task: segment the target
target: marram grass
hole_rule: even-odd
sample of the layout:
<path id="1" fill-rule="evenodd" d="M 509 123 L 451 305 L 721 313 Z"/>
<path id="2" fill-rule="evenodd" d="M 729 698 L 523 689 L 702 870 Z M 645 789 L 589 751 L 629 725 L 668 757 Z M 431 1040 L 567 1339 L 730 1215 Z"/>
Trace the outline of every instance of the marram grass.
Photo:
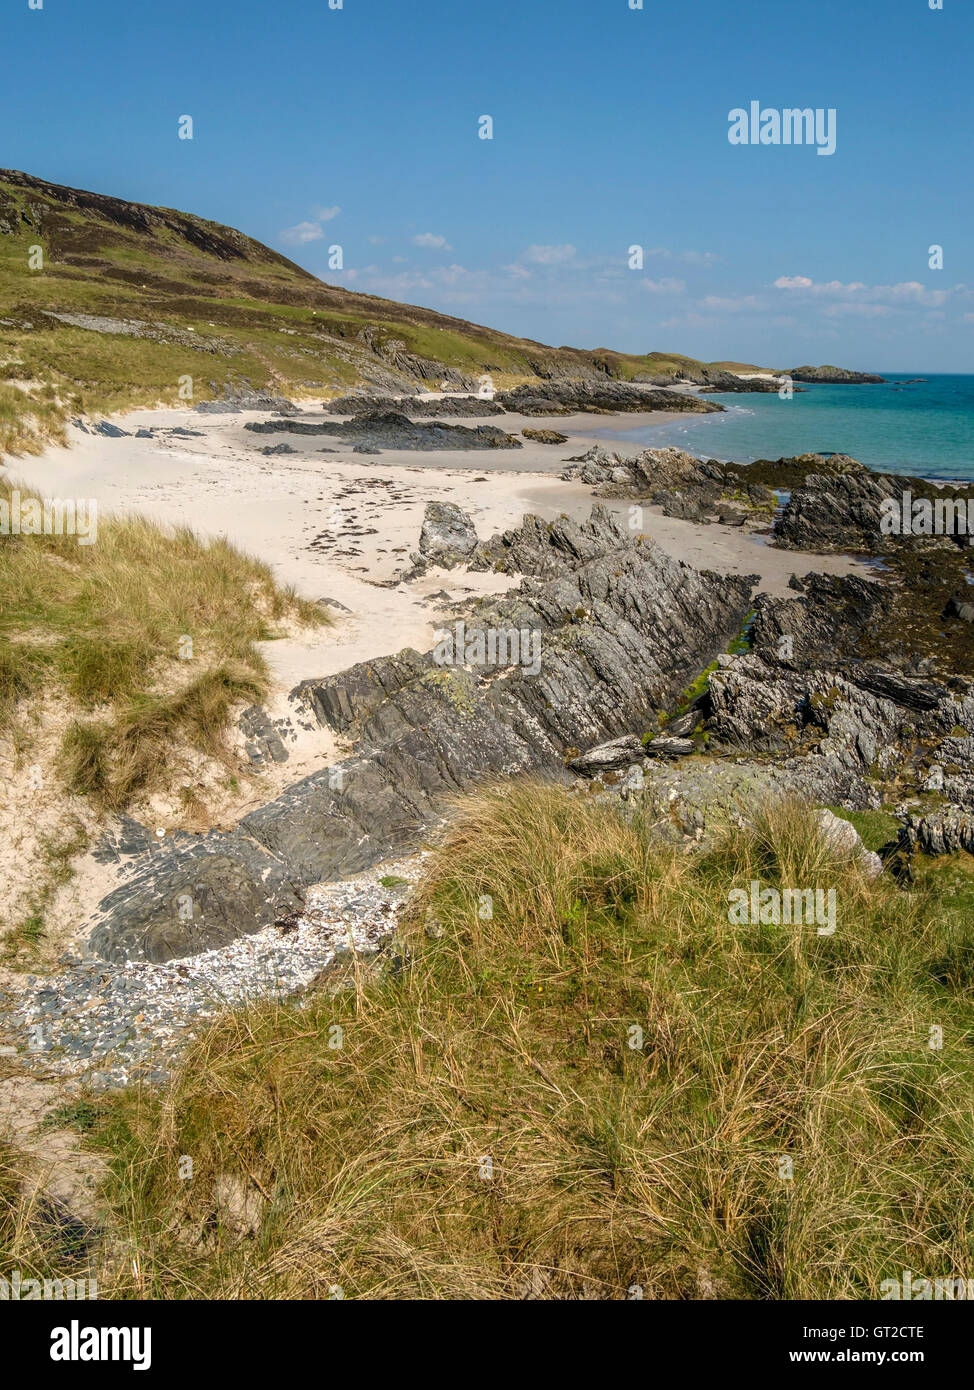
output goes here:
<path id="1" fill-rule="evenodd" d="M 551 785 L 523 781 L 489 788 L 463 802 L 380 972 L 354 960 L 302 1006 L 276 1004 L 230 1013 L 201 1037 L 173 1084 L 159 1091 L 134 1089 L 104 1104 L 93 1140 L 111 1157 L 109 1245 L 128 1254 L 102 1271 L 99 1288 L 115 1297 L 468 1299 L 553 1298 L 784 1299 L 877 1297 L 880 1282 L 908 1268 L 929 1276 L 970 1274 L 974 1268 L 974 1012 L 970 969 L 974 923 L 929 889 L 910 894 L 834 859 L 810 812 L 787 805 L 758 810 L 751 828 L 732 828 L 706 855 L 686 855 L 655 843 L 647 827 Z M 835 888 L 838 926 L 832 937 L 805 926 L 731 926 L 726 895 L 752 881 Z M 237 1217 L 217 1191 L 237 1189 Z"/>
<path id="2" fill-rule="evenodd" d="M 231 710 L 241 701 L 261 700 L 270 686 L 266 663 L 256 644 L 275 635 L 282 623 L 324 624 L 330 621 L 320 608 L 276 584 L 268 565 L 241 552 L 223 538 L 204 540 L 187 527 L 170 530 L 137 516 L 99 516 L 93 545 L 81 545 L 74 535 L 0 535 L 0 733 L 12 732 L 25 702 L 63 695 L 75 714 L 64 741 L 62 771 L 68 788 L 89 797 L 98 810 L 117 811 L 164 776 L 173 745 L 215 756 Z M 0 499 L 8 503 L 16 490 L 25 498 L 35 495 L 29 485 L 0 479 Z"/>

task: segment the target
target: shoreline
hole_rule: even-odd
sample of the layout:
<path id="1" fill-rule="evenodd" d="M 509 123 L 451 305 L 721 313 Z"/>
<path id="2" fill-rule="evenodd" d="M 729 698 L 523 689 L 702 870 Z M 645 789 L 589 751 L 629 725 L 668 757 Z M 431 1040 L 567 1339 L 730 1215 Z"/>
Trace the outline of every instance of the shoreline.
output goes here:
<path id="1" fill-rule="evenodd" d="M 676 447 L 702 458 L 713 458 L 722 463 L 734 463 L 745 467 L 753 463 L 777 461 L 778 457 L 787 458 L 806 452 L 818 452 L 824 455 L 845 452 L 856 458 L 872 473 L 917 478 L 936 486 L 966 488 L 974 486 L 974 476 L 967 479 L 955 475 L 946 464 L 940 472 L 928 464 L 872 462 L 861 456 L 865 450 L 855 448 L 826 450 L 796 449 L 795 455 L 776 453 L 773 449 L 763 455 L 741 448 L 731 451 L 694 447 L 692 432 L 701 427 L 719 428 L 725 426 L 740 413 L 756 417 L 759 411 L 750 408 L 736 393 L 709 392 L 704 388 L 693 386 L 687 389 L 708 399 L 716 400 L 725 407 L 721 415 L 681 415 L 680 422 L 684 425 L 686 437 L 680 440 L 669 439 L 662 445 L 647 439 L 631 440 L 632 429 L 652 428 L 656 423 L 664 429 L 669 422 L 615 426 L 597 431 L 599 442 L 609 449 L 618 449 L 621 444 L 639 448 Z M 803 392 L 807 394 L 831 383 L 803 383 Z M 808 423 L 808 432 L 813 433 L 818 427 L 813 418 Z M 924 384 L 937 379 L 937 374 L 923 378 Z M 887 385 L 896 386 L 896 376 L 888 378 Z M 842 383 L 841 390 L 855 389 Z"/>
<path id="2" fill-rule="evenodd" d="M 515 581 L 501 574 L 438 569 L 408 583 L 394 583 L 417 546 L 427 501 L 448 500 L 469 513 L 481 540 L 519 525 L 525 512 L 535 512 L 548 522 L 564 512 L 581 521 L 597 502 L 625 516 L 634 499 L 596 499 L 590 486 L 558 477 L 567 459 L 603 442 L 603 416 L 578 414 L 545 421 L 513 414 L 503 417 L 508 433 L 549 425 L 569 437 L 561 446 L 525 440 L 521 449 L 415 451 L 388 449 L 374 456 L 354 455 L 351 447 L 330 439 L 322 454 L 321 436 L 286 436 L 291 453 L 263 455 L 266 438 L 243 428 L 249 422 L 267 418 L 266 410 L 223 414 L 164 409 L 134 411 L 114 419 L 127 437 L 108 438 L 69 427 L 70 447 L 53 446 L 7 470 L 43 495 L 95 497 L 100 513 L 139 511 L 165 525 L 188 525 L 204 536 L 222 536 L 270 563 L 277 579 L 312 599 L 333 599 L 336 625 L 308 639 L 288 638 L 266 644 L 265 653 L 285 691 L 304 678 L 321 677 L 411 645 L 422 651 L 432 644 L 436 618 L 431 609 L 445 590 L 452 600 L 506 591 Z M 792 573 L 866 571 L 863 562 L 852 557 L 807 555 L 770 548 L 760 535 L 717 523 L 707 526 L 662 515 L 661 508 L 645 502 L 646 532 L 671 554 L 701 568 L 759 574 L 761 588 L 782 593 Z M 648 412 L 627 420 L 625 433 L 669 424 L 679 412 Z M 152 437 L 138 438 L 135 431 L 152 429 Z M 444 417 L 446 423 L 465 423 L 460 417 Z"/>
<path id="3" fill-rule="evenodd" d="M 251 811 L 345 755 L 341 737 L 303 718 L 290 695 L 296 687 L 411 648 L 420 653 L 431 650 L 454 607 L 517 588 L 523 576 L 434 566 L 408 583 L 399 577 L 416 551 L 428 502 L 449 500 L 470 516 L 481 541 L 520 526 L 526 513 L 552 521 L 562 514 L 585 521 L 597 503 L 629 523 L 631 499 L 597 499 L 591 486 L 558 477 L 566 460 L 596 444 L 603 415 L 560 417 L 553 423 L 569 440 L 558 447 L 527 440 L 519 450 L 417 452 L 391 449 L 369 457 L 331 440 L 321 454 L 321 436 L 289 436 L 293 453 L 264 455 L 266 437 L 243 428 L 248 421 L 268 418 L 266 411 L 219 414 L 181 410 L 133 411 L 115 420 L 128 434 L 112 438 L 70 427 L 71 447 L 51 447 L 41 455 L 17 461 L 10 473 L 44 497 L 94 497 L 101 513 L 141 513 L 164 525 L 187 525 L 204 537 L 223 537 L 269 564 L 276 580 L 312 600 L 327 600 L 333 626 L 296 630 L 258 645 L 271 671 L 272 689 L 261 707 L 287 740 L 287 759 L 248 770 L 238 789 L 216 792 L 206 806 L 209 826 L 230 831 Z M 641 528 L 665 553 L 702 571 L 759 576 L 755 591 L 786 597 L 791 577 L 814 573 L 871 575 L 867 562 L 840 554 L 823 556 L 773 548 L 763 535 L 733 526 L 664 516 L 661 508 L 642 501 Z M 97 904 L 118 882 L 116 870 L 87 853 L 47 913 L 53 939 L 67 944 L 85 936 Z M 0 797 L 0 826 L 8 837 L 7 859 L 15 855 L 27 796 L 33 797 L 35 819 L 46 814 L 24 783 Z M 165 833 L 187 828 L 174 796 L 152 795 L 132 812 Z M 539 427 L 537 418 L 507 416 L 509 430 Z M 636 429 L 655 418 L 647 414 L 630 423 Z"/>

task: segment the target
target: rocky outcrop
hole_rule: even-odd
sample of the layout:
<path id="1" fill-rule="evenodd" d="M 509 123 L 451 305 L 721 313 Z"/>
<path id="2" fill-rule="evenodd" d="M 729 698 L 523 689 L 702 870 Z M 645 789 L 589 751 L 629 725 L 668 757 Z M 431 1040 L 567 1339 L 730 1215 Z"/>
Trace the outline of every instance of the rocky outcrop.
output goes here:
<path id="1" fill-rule="evenodd" d="M 472 395 L 450 395 L 437 399 L 411 399 L 406 403 L 391 397 L 361 395 L 346 396 L 329 401 L 325 407 L 330 415 L 349 416 L 395 411 L 405 413 L 412 419 L 442 417 L 459 418 L 468 417 L 473 418 L 494 416 L 504 414 L 503 408 L 491 400 Z"/>
<path id="2" fill-rule="evenodd" d="M 708 394 L 737 393 L 777 393 L 781 387 L 783 378 L 777 378 L 761 376 L 741 376 L 725 370 L 709 369 L 703 375 L 703 391 Z"/>
<path id="3" fill-rule="evenodd" d="M 743 525 L 748 522 L 768 528 L 774 510 L 775 493 L 760 482 L 750 482 L 732 467 L 713 460 L 700 460 L 676 448 L 648 449 L 633 457 L 623 458 L 599 446 L 593 446 L 587 453 L 569 460 L 560 476 L 566 481 L 580 481 L 593 486 L 597 497 L 645 499 L 661 507 L 665 515 L 701 522 L 719 521 L 725 524 Z"/>
<path id="4" fill-rule="evenodd" d="M 974 855 L 974 810 L 956 805 L 947 805 L 933 812 L 909 815 L 898 836 L 898 849 L 909 854 L 918 853 L 934 856 L 947 855 L 962 851 Z"/>
<path id="5" fill-rule="evenodd" d="M 260 434 L 286 432 L 297 435 L 331 436 L 368 449 L 395 449 L 425 451 L 446 450 L 519 449 L 523 446 L 520 440 L 493 426 L 468 427 L 437 422 L 418 424 L 398 409 L 366 411 L 346 423 L 318 422 L 314 420 L 276 419 L 246 423 L 245 429 Z"/>
<path id="6" fill-rule="evenodd" d="M 625 529 L 612 513 L 597 505 L 586 522 L 578 523 L 565 514 L 550 523 L 532 514 L 525 516 L 520 527 L 498 534 L 478 546 L 471 561 L 471 568 L 476 570 L 493 569 L 501 572 L 544 577 L 579 567 L 611 549 L 631 547 L 636 534 Z"/>
<path id="7" fill-rule="evenodd" d="M 507 410 L 530 416 L 562 415 L 586 413 L 644 412 L 661 410 L 691 413 L 711 413 L 724 409 L 715 403 L 704 401 L 689 393 L 632 386 L 608 379 L 597 381 L 550 381 L 526 384 L 496 394 L 495 400 Z"/>
<path id="8" fill-rule="evenodd" d="M 806 365 L 794 368 L 788 374 L 793 381 L 813 383 L 840 384 L 883 384 L 886 379 L 877 375 L 839 368 L 831 365 L 813 366 Z"/>
<path id="9" fill-rule="evenodd" d="M 773 771 L 773 780 L 815 801 L 866 808 L 894 798 L 907 800 L 924 792 L 934 767 L 942 768 L 944 795 L 957 803 L 974 805 L 974 681 L 950 674 L 938 675 L 927 660 L 910 665 L 905 654 L 890 646 L 883 657 L 861 657 L 866 638 L 886 615 L 889 586 L 857 578 L 814 575 L 795 587 L 795 598 L 759 597 L 751 630 L 751 650 L 744 655 L 720 657 L 708 687 L 705 727 L 711 751 L 763 759 Z"/>
<path id="10" fill-rule="evenodd" d="M 246 410 L 272 410 L 283 414 L 294 415 L 298 414 L 298 407 L 290 400 L 273 392 L 259 391 L 245 384 L 220 384 L 212 380 L 209 384 L 214 393 L 214 400 L 198 403 L 194 409 L 199 413 L 239 413 Z"/>
<path id="11" fill-rule="evenodd" d="M 887 476 L 871 473 L 859 464 L 842 472 L 810 474 L 803 485 L 791 493 L 775 529 L 776 544 L 784 547 L 823 553 L 855 551 L 875 554 L 889 548 L 890 540 L 881 531 L 882 516 L 881 503 L 902 494 L 903 484 Z"/>
<path id="12" fill-rule="evenodd" d="M 295 908 L 307 886 L 357 870 L 410 847 L 438 815 L 444 798 L 487 777 L 533 771 L 567 777 L 566 764 L 584 749 L 646 729 L 736 632 L 748 607 L 754 579 L 699 572 L 617 528 L 611 517 L 597 510 L 583 527 L 526 519 L 524 539 L 506 545 L 507 562 L 522 556 L 531 576 L 505 597 L 480 602 L 425 655 L 410 650 L 297 688 L 293 697 L 321 723 L 351 742 L 356 752 L 334 767 L 314 773 L 245 818 L 234 832 L 167 837 L 159 844 L 130 835 L 114 850 L 130 875 L 101 905 L 100 921 L 90 940 L 93 949 L 108 958 L 164 960 L 220 945 Z"/>
<path id="13" fill-rule="evenodd" d="M 560 445 L 568 442 L 568 436 L 552 429 L 536 429 L 526 428 L 521 431 L 522 437 L 531 441 L 551 445 Z"/>
<path id="14" fill-rule="evenodd" d="M 591 776 L 641 763 L 645 757 L 645 748 L 640 738 L 634 735 L 628 734 L 599 745 L 571 759 L 568 764 L 572 771 L 584 776 Z"/>
<path id="15" fill-rule="evenodd" d="M 775 529 L 777 545 L 822 553 L 841 551 L 886 555 L 907 549 L 916 551 L 967 545 L 967 505 L 970 500 L 974 514 L 974 490 L 969 487 L 942 488 L 926 480 L 900 475 L 874 473 L 847 456 L 834 455 L 822 460 L 824 467 L 807 473 L 800 485 L 793 489 Z"/>

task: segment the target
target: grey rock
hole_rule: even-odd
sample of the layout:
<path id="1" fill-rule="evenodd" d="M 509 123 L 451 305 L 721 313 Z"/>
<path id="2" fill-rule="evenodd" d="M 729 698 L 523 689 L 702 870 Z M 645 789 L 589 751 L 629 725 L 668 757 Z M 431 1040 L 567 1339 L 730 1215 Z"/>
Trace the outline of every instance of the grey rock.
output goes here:
<path id="1" fill-rule="evenodd" d="M 974 853 L 974 810 L 956 805 L 947 805 L 937 811 L 918 815 L 908 815 L 906 824 L 899 832 L 899 848 L 909 854 L 917 852 L 932 856 L 950 855 L 959 851 Z"/>
<path id="2" fill-rule="evenodd" d="M 665 731 L 668 737 L 686 738 L 695 732 L 700 725 L 701 717 L 697 709 L 691 709 L 686 713 L 671 720 L 667 723 Z"/>
<path id="3" fill-rule="evenodd" d="M 657 759 L 673 759 L 689 755 L 696 750 L 692 740 L 664 735 L 659 735 L 648 742 L 645 748 L 646 757 Z"/>
<path id="4" fill-rule="evenodd" d="M 434 400 L 411 400 L 405 403 L 390 397 L 363 395 L 348 395 L 331 400 L 327 405 L 328 412 L 335 415 L 352 416 L 381 411 L 401 411 L 413 419 L 442 417 L 455 418 L 471 418 L 495 416 L 504 413 L 503 407 L 490 400 L 471 395 L 450 395 Z"/>
<path id="5" fill-rule="evenodd" d="M 867 850 L 854 826 L 827 808 L 822 808 L 816 812 L 816 817 L 822 829 L 825 842 L 837 852 L 857 861 L 867 877 L 876 879 L 882 871 L 882 861 L 879 855 Z"/>
<path id="6" fill-rule="evenodd" d="M 485 425 L 474 427 L 446 424 L 438 421 L 415 423 L 399 410 L 374 410 L 363 413 L 344 423 L 313 419 L 272 419 L 246 422 L 245 429 L 260 434 L 266 434 L 284 431 L 297 435 L 330 435 L 369 449 L 396 449 L 422 451 L 500 449 L 519 449 L 523 446 L 520 440 L 494 426 Z"/>
<path id="7" fill-rule="evenodd" d="M 419 553 L 432 563 L 450 566 L 457 564 L 474 551 L 478 543 L 476 530 L 468 514 L 453 503 L 433 501 L 427 503 L 419 543 Z"/>
<path id="8" fill-rule="evenodd" d="M 668 707 L 739 629 L 755 579 L 699 572 L 621 530 L 598 508 L 588 523 L 548 526 L 528 517 L 520 537 L 508 533 L 504 550 L 508 562 L 522 561 L 529 577 L 506 596 L 475 603 L 466 618 L 467 630 L 525 635 L 540 654 L 538 667 L 510 658 L 502 666 L 440 665 L 432 653 L 406 651 L 300 687 L 293 693 L 315 719 L 349 739 L 356 751 L 334 768 L 315 772 L 245 818 L 234 832 L 185 837 L 139 856 L 131 877 L 103 901 L 91 948 L 110 960 L 166 960 L 223 944 L 297 907 L 307 886 L 347 875 L 414 846 L 454 793 L 489 778 L 534 770 L 565 779 L 567 750 L 594 747 L 654 723 L 656 709 Z M 189 917 L 179 915 L 187 899 L 193 908 Z"/>
<path id="9" fill-rule="evenodd" d="M 953 596 L 949 601 L 944 616 L 957 618 L 966 623 L 974 623 L 974 598 L 964 594 Z"/>
<path id="10" fill-rule="evenodd" d="M 642 762 L 646 754 L 640 738 L 634 735 L 625 735 L 599 745 L 578 756 L 571 759 L 568 765 L 574 771 L 586 776 L 591 776 L 601 772 L 627 767 L 634 763 Z"/>
<path id="11" fill-rule="evenodd" d="M 526 384 L 496 394 L 494 400 L 507 410 L 531 416 L 562 415 L 583 412 L 605 413 L 664 410 L 699 414 L 720 411 L 723 407 L 686 393 L 633 386 L 606 378 L 598 381 L 568 380 Z"/>

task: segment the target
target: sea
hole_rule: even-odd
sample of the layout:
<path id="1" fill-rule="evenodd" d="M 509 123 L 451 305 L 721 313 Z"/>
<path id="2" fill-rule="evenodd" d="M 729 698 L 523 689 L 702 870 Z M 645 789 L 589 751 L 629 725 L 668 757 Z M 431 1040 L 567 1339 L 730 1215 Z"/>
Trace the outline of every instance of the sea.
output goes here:
<path id="1" fill-rule="evenodd" d="M 857 385 L 807 384 L 788 401 L 774 393 L 746 395 L 726 394 L 706 396 L 724 406 L 725 414 L 685 416 L 672 423 L 626 431 L 599 432 L 605 437 L 649 447 L 676 446 L 698 457 L 741 462 L 789 457 L 804 453 L 838 453 L 850 455 L 872 469 L 954 481 L 974 481 L 974 376 L 917 373 L 876 373 L 885 376 L 885 384 Z"/>

